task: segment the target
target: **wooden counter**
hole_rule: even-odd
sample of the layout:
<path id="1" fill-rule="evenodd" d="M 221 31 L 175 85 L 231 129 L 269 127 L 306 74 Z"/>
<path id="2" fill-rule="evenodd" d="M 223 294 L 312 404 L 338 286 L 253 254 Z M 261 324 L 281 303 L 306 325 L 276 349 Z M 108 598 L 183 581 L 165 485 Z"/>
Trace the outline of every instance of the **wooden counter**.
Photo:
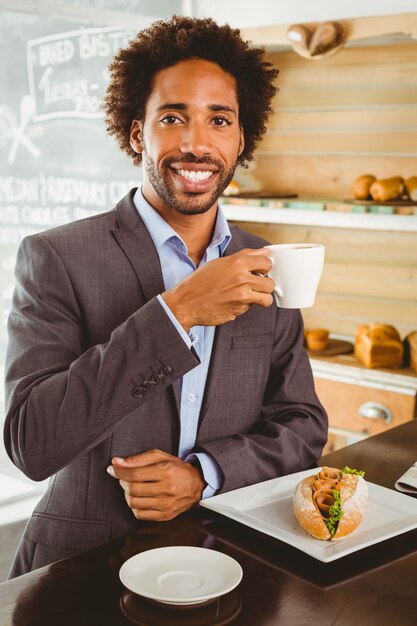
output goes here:
<path id="1" fill-rule="evenodd" d="M 129 535 L 0 585 L 0 626 L 127 626 L 133 623 L 145 626 L 189 626 L 231 624 L 235 626 L 306 626 L 312 624 L 340 626 L 415 626 L 417 611 L 417 530 L 410 531 L 364 549 L 330 563 L 321 563 L 295 548 L 208 510 L 195 509 L 170 522 L 145 524 Z M 238 587 L 218 600 L 201 607 L 184 609 L 173 609 L 152 604 L 128 592 L 119 581 L 119 568 L 127 558 L 148 549 L 169 545 L 205 546 L 225 553 L 238 560 L 243 569 L 243 578 Z M 396 479 L 416 460 L 417 442 L 417 421 L 413 421 L 324 457 L 320 464 L 341 467 L 347 465 L 364 469 L 368 480 L 392 489 Z"/>
<path id="2" fill-rule="evenodd" d="M 324 452 L 330 452 L 371 435 L 377 434 L 414 419 L 417 415 L 417 374 L 407 367 L 394 370 L 365 368 L 353 354 L 326 357 L 314 356 L 310 352 L 310 360 L 314 375 L 316 391 L 329 416 L 329 440 Z"/>

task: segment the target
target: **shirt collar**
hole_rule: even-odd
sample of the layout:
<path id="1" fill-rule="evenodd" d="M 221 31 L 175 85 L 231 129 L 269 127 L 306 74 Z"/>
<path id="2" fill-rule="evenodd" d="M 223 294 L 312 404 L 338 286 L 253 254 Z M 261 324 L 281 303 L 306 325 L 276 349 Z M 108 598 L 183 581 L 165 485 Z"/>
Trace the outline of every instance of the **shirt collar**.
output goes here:
<path id="1" fill-rule="evenodd" d="M 185 244 L 182 239 L 176 232 L 159 214 L 147 201 L 142 194 L 142 190 L 139 186 L 134 195 L 133 200 L 136 208 L 140 216 L 144 222 L 159 253 L 165 243 L 170 240 L 177 243 L 181 242 L 186 249 Z M 223 254 L 232 237 L 228 223 L 219 203 L 218 208 L 216 222 L 212 239 L 208 247 L 208 249 L 218 246 L 220 247 L 220 253 Z"/>

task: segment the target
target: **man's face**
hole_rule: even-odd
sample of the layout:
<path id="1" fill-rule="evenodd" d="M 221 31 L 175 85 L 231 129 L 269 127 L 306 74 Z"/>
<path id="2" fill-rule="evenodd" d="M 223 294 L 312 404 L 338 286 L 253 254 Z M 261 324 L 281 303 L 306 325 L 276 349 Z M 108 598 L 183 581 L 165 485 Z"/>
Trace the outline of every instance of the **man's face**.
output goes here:
<path id="1" fill-rule="evenodd" d="M 131 144 L 137 152 L 142 152 L 143 162 L 143 193 L 155 208 L 161 212 L 172 211 L 187 215 L 203 213 L 216 205 L 217 199 L 232 178 L 238 158 L 243 149 L 243 132 L 239 125 L 239 113 L 235 79 L 216 64 L 202 59 L 193 59 L 181 62 L 157 73 L 154 78 L 151 93 L 146 106 L 144 122 L 134 121 L 132 125 Z"/>

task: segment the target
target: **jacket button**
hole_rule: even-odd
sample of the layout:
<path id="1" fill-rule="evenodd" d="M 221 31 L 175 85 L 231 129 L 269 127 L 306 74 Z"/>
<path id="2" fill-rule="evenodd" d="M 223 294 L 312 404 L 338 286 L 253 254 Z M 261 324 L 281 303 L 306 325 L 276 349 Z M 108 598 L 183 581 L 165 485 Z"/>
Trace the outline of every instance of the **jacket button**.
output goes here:
<path id="1" fill-rule="evenodd" d="M 145 393 L 145 389 L 141 386 L 137 385 L 135 385 L 132 390 L 132 395 L 136 398 L 141 398 L 143 397 Z"/>
<path id="2" fill-rule="evenodd" d="M 172 372 L 173 371 L 171 367 L 169 366 L 162 366 L 159 371 L 159 372 L 164 378 L 169 376 Z"/>
<path id="3" fill-rule="evenodd" d="M 150 380 L 144 380 L 142 384 L 142 388 L 146 391 L 152 390 L 155 384 L 155 383 Z"/>
<path id="4" fill-rule="evenodd" d="M 158 374 L 153 374 L 150 378 L 151 381 L 156 384 L 161 382 L 164 380 L 164 376 L 160 373 L 156 373 Z"/>

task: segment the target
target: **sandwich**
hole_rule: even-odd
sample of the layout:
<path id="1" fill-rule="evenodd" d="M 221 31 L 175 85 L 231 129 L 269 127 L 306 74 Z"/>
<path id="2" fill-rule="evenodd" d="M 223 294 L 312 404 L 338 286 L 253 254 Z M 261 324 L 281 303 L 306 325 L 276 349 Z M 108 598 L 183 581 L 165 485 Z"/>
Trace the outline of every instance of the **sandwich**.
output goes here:
<path id="1" fill-rule="evenodd" d="M 342 469 L 324 467 L 316 474 L 308 477 L 299 482 L 294 490 L 293 503 L 295 517 L 303 528 L 311 535 L 317 539 L 324 540 L 338 540 L 350 534 L 359 526 L 367 504 L 368 494 L 367 485 L 363 477 L 364 472 L 346 467 Z"/>

